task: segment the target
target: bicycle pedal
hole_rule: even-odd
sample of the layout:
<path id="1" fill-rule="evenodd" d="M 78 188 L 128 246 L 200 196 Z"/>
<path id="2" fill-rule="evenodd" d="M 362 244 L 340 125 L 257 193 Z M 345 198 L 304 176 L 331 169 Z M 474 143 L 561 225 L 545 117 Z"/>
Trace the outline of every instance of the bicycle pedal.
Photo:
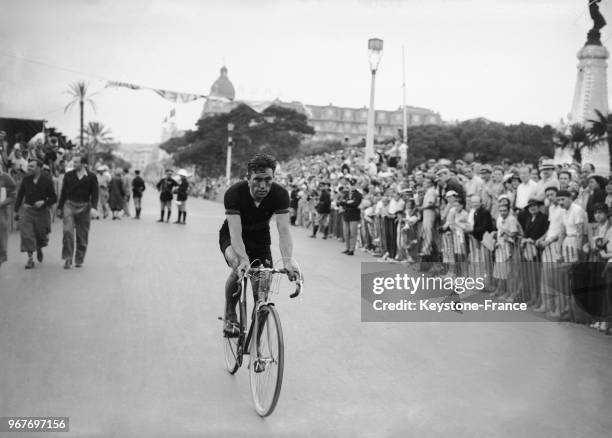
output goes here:
<path id="1" fill-rule="evenodd" d="M 258 361 L 254 362 L 254 372 L 256 373 L 260 373 L 264 371 L 265 371 L 266 367 L 265 362 L 261 361 Z"/>

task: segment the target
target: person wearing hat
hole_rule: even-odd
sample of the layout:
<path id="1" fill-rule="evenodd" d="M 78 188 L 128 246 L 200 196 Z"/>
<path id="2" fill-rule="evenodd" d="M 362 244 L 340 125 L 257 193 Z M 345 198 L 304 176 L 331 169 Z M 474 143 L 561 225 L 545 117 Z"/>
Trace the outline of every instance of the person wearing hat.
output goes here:
<path id="1" fill-rule="evenodd" d="M 535 198 L 546 202 L 545 190 L 549 187 L 555 187 L 558 191 L 560 188 L 559 182 L 554 173 L 555 166 L 553 160 L 547 159 L 543 159 L 539 167 L 540 179 L 537 183 L 536 189 L 533 195 Z"/>
<path id="2" fill-rule="evenodd" d="M 109 185 L 109 203 L 112 214 L 112 220 L 120 220 L 119 214 L 124 208 L 124 201 L 126 194 L 125 194 L 123 178 L 122 179 L 123 170 L 119 168 L 114 170 L 114 174 Z"/>
<path id="3" fill-rule="evenodd" d="M 135 170 L 135 176 L 132 181 L 132 196 L 135 208 L 135 215 L 134 219 L 140 219 L 140 216 L 142 208 L 142 200 L 143 194 L 146 189 L 145 183 L 143 179 L 140 175 L 140 170 Z"/>
<path id="4" fill-rule="evenodd" d="M 548 219 L 541 211 L 540 207 L 545 203 L 535 198 L 531 198 L 525 207 L 526 212 L 525 219 L 521 224 L 524 232 L 524 242 L 529 241 L 534 243 L 542 237 L 546 233 L 549 224 Z"/>
<path id="5" fill-rule="evenodd" d="M 523 263 L 520 265 L 521 271 L 521 277 L 527 283 L 523 290 L 524 297 L 529 306 L 536 306 L 541 304 L 540 285 L 541 279 L 540 270 L 536 266 L 540 259 L 536 243 L 539 240 L 545 235 L 549 225 L 548 218 L 542 213 L 541 208 L 543 202 L 535 198 L 531 198 L 522 212 L 523 213 L 519 221 L 523 229 L 523 237 L 520 241 L 523 259 L 531 263 Z"/>
<path id="6" fill-rule="evenodd" d="M 173 197 L 173 192 L 175 188 L 178 184 L 172 176 L 174 170 L 170 169 L 166 169 L 166 176 L 157 183 L 156 187 L 160 194 L 160 218 L 157 222 L 164 223 L 164 212 L 167 211 L 166 216 L 166 223 L 168 223 L 171 215 L 171 208 Z"/>
<path id="7" fill-rule="evenodd" d="M 347 255 L 354 255 L 357 237 L 357 230 L 361 217 L 361 212 L 359 208 L 362 199 L 362 195 L 357 189 L 356 185 L 357 181 L 355 178 L 349 178 L 349 189 L 347 195 L 337 204 L 344 209 L 343 216 L 343 231 L 346 248 L 346 250 L 342 252 Z"/>
<path id="8" fill-rule="evenodd" d="M 180 182 L 176 189 L 177 197 L 178 215 L 178 219 L 173 223 L 178 224 L 186 224 L 186 203 L 188 196 L 189 187 L 189 183 L 187 179 L 188 175 L 186 169 L 180 169 L 178 173 L 180 178 Z"/>
<path id="9" fill-rule="evenodd" d="M 498 197 L 498 201 L 502 196 L 508 200 L 511 210 L 514 206 L 516 195 L 516 191 L 514 186 L 516 180 L 516 185 L 518 185 L 518 176 L 511 173 L 504 175 L 503 181 L 504 189 L 503 194 Z"/>

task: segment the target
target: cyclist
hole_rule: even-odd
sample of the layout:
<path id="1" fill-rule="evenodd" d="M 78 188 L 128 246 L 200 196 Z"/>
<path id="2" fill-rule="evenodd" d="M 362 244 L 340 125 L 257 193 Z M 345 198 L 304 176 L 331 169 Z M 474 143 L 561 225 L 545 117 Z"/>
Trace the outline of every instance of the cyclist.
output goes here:
<path id="1" fill-rule="evenodd" d="M 269 220 L 275 213 L 279 237 L 279 245 L 285 268 L 289 271 L 289 280 L 295 280 L 299 274 L 291 261 L 293 246 L 290 230 L 289 195 L 286 189 L 274 181 L 274 173 L 277 163 L 273 156 L 258 153 L 247 164 L 247 180 L 233 184 L 225 193 L 224 200 L 226 218 L 219 232 L 219 243 L 226 262 L 232 270 L 226 282 L 225 291 L 226 303 L 224 332 L 230 336 L 237 336 L 239 332 L 236 311 L 236 306 L 240 298 L 237 292 L 239 275 L 249 268 L 253 262 L 261 264 L 272 262 Z"/>

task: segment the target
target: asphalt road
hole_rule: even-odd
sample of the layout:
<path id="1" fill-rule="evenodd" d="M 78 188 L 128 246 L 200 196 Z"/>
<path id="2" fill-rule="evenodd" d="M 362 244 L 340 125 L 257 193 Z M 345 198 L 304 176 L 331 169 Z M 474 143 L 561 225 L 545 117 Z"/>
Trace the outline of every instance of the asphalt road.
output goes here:
<path id="1" fill-rule="evenodd" d="M 293 229 L 295 255 L 308 279 L 301 302 L 281 295 L 276 301 L 283 325 L 286 349 L 284 382 L 278 407 L 270 418 L 259 419 L 252 406 L 246 367 L 231 377 L 224 369 L 220 316 L 223 306 L 223 286 L 228 271 L 218 249 L 217 234 L 224 214 L 221 204 L 190 199 L 187 226 L 157 223 L 157 203 L 153 193 L 147 193 L 143 220 L 93 221 L 85 267 L 64 272 L 60 258 L 61 224 L 56 221 L 44 263 L 31 271 L 24 271 L 25 257 L 18 253 L 18 234 L 10 236 L 9 261 L 0 268 L 0 416 L 70 416 L 70 433 L 59 436 L 92 437 L 175 437 L 263 436 L 406 437 L 604 437 L 612 431 L 612 339 L 581 326 L 564 323 L 360 323 L 360 261 L 370 260 L 365 254 L 352 257 L 341 255 L 342 245 L 333 240 L 308 239 L 306 229 Z"/>

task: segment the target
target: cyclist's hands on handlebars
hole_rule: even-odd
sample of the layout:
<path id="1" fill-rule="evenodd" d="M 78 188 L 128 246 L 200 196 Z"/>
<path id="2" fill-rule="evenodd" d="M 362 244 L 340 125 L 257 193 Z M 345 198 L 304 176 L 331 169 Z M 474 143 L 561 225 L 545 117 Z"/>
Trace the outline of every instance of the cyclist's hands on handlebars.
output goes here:
<path id="1" fill-rule="evenodd" d="M 284 264 L 284 268 L 288 271 L 287 274 L 289 280 L 291 281 L 295 281 L 301 278 L 301 275 L 297 268 L 290 262 L 292 261 L 286 261 Z"/>
<path id="2" fill-rule="evenodd" d="M 244 275 L 244 274 L 250 267 L 250 263 L 248 259 L 244 259 L 246 260 L 242 260 L 236 269 L 236 273 L 240 276 Z"/>

